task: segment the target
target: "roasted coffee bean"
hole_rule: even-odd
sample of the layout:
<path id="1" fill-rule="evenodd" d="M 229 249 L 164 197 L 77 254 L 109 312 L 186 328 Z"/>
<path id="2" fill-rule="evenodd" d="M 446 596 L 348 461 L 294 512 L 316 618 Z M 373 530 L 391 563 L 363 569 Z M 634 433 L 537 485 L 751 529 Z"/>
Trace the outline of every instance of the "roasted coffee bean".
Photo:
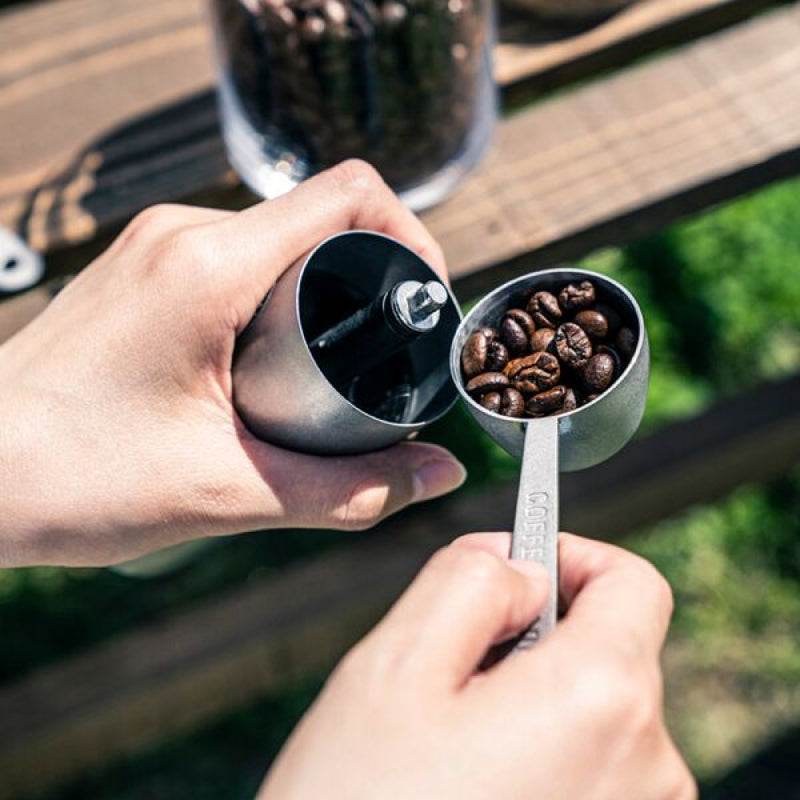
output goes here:
<path id="1" fill-rule="evenodd" d="M 593 285 L 590 281 L 586 280 L 577 285 L 573 284 L 569 284 L 560 291 L 558 298 L 561 308 L 567 311 L 573 311 L 587 307 L 595 302 L 595 290 Z"/>
<path id="2" fill-rule="evenodd" d="M 500 332 L 501 340 L 505 344 L 511 356 L 520 356 L 529 351 L 529 341 L 527 336 L 522 328 L 516 321 L 507 317 L 502 320 Z"/>
<path id="3" fill-rule="evenodd" d="M 567 390 L 563 385 L 558 385 L 552 388 L 534 395 L 529 398 L 526 404 L 526 409 L 532 416 L 543 416 L 562 409 L 565 401 Z"/>
<path id="4" fill-rule="evenodd" d="M 531 350 L 534 352 L 543 351 L 552 352 L 552 347 L 555 334 L 554 328 L 546 328 L 537 329 L 531 339 Z"/>
<path id="5" fill-rule="evenodd" d="M 516 389 L 511 386 L 503 390 L 502 397 L 501 408 L 500 413 L 506 416 L 517 418 L 522 417 L 525 412 L 525 402 L 521 393 Z"/>
<path id="6" fill-rule="evenodd" d="M 471 395 L 476 398 L 488 392 L 501 390 L 509 385 L 509 379 L 503 373 L 493 372 L 487 372 L 476 376 L 469 380 L 465 387 L 466 391 Z"/>
<path id="7" fill-rule="evenodd" d="M 558 357 L 563 364 L 576 369 L 584 367 L 592 355 L 592 347 L 589 339 L 584 330 L 574 323 L 565 323 L 556 330 L 554 344 Z"/>
<path id="8" fill-rule="evenodd" d="M 595 339 L 602 339 L 608 334 L 608 322 L 606 317 L 598 311 L 590 309 L 585 309 L 578 312 L 574 318 L 573 322 L 583 329 L 590 338 Z"/>
<path id="9" fill-rule="evenodd" d="M 560 367 L 557 358 L 550 353 L 538 352 L 509 362 L 504 372 L 512 380 L 514 387 L 524 394 L 538 393 L 557 384 L 560 378 Z"/>
<path id="10" fill-rule="evenodd" d="M 462 363 L 467 391 L 487 410 L 510 417 L 539 417 L 571 412 L 594 400 L 607 390 L 623 372 L 636 347 L 636 336 L 631 328 L 623 327 L 621 314 L 609 305 L 595 302 L 595 288 L 589 280 L 574 284 L 556 286 L 554 292 L 540 291 L 529 297 L 525 311 L 514 305 L 503 314 L 499 331 L 488 326 L 479 329 L 468 339 L 462 352 Z"/>
<path id="11" fill-rule="evenodd" d="M 601 344 L 597 347 L 597 354 L 607 354 L 614 360 L 614 380 L 623 372 L 623 362 L 619 354 L 615 348 L 609 345 Z"/>
<path id="12" fill-rule="evenodd" d="M 636 336 L 630 328 L 624 327 L 619 330 L 616 339 L 617 348 L 621 356 L 627 361 L 633 356 L 636 346 Z"/>
<path id="13" fill-rule="evenodd" d="M 608 336 L 615 336 L 622 324 L 622 320 L 620 314 L 611 306 L 607 304 L 598 302 L 595 306 L 595 310 L 601 314 L 606 318 L 608 325 Z"/>
<path id="14" fill-rule="evenodd" d="M 530 341 L 536 330 L 536 326 L 532 317 L 526 312 L 520 309 L 513 308 L 507 311 L 505 316 L 511 318 L 521 326 Z"/>
<path id="15" fill-rule="evenodd" d="M 481 331 L 477 331 L 469 336 L 462 350 L 461 357 L 461 365 L 464 376 L 468 379 L 472 378 L 477 375 L 486 370 L 487 359 L 489 347 L 489 343 L 486 337 Z"/>
<path id="16" fill-rule="evenodd" d="M 579 393 L 573 387 L 567 387 L 565 395 L 562 410 L 566 412 L 574 410 L 580 406 L 582 398 Z"/>
<path id="17" fill-rule="evenodd" d="M 550 328 L 555 328 L 562 316 L 562 312 L 557 299 L 554 295 L 545 291 L 535 292 L 528 302 L 527 307 L 527 312 L 533 319 L 537 325 Z"/>
<path id="18" fill-rule="evenodd" d="M 509 360 L 509 352 L 505 345 L 500 340 L 494 340 L 489 343 L 485 366 L 485 371 L 496 372 L 501 372 L 505 367 Z"/>
<path id="19" fill-rule="evenodd" d="M 590 358 L 588 362 L 582 371 L 582 381 L 588 393 L 593 394 L 598 394 L 606 390 L 611 384 L 614 378 L 615 363 L 612 357 L 606 353 L 598 353 Z"/>
<path id="20" fill-rule="evenodd" d="M 490 411 L 496 413 L 500 412 L 502 402 L 500 393 L 496 391 L 492 391 L 478 398 L 478 401 L 481 406 Z"/>
<path id="21" fill-rule="evenodd" d="M 501 325 L 501 337 L 510 354 L 515 356 L 519 356 L 529 351 L 529 339 L 527 334 L 521 325 L 513 317 L 507 316 L 503 318 Z"/>

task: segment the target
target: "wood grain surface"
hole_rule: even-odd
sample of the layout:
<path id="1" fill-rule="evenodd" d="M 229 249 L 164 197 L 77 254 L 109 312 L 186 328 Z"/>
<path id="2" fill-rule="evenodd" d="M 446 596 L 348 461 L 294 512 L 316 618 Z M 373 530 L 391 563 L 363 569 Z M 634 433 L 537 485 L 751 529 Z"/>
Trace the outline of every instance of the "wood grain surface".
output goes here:
<path id="1" fill-rule="evenodd" d="M 227 165 L 217 127 L 209 30 L 203 12 L 203 0 L 114 0 L 60 0 L 15 8 L 0 14 L 0 112 L 7 125 L 0 143 L 0 222 L 22 232 L 40 251 L 88 240 L 153 202 L 187 198 L 206 190 L 218 190 L 217 203 L 229 205 L 253 200 L 245 194 L 227 192 L 236 182 Z M 757 0 L 646 0 L 596 26 L 582 31 L 550 28 L 524 17 L 507 17 L 496 56 L 497 77 L 503 86 L 529 90 L 541 79 L 540 90 L 592 75 L 654 49 L 735 21 L 769 3 Z M 527 126 L 512 125 L 494 150 L 503 149 L 509 136 L 517 140 L 527 136 Z M 537 129 L 548 123 L 533 116 L 529 125 Z"/>

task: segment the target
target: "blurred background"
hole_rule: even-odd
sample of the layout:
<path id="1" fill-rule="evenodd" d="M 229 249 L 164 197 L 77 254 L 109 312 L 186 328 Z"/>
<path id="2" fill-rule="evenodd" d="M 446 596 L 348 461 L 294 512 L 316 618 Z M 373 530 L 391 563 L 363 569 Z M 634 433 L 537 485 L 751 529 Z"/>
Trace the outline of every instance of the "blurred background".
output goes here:
<path id="1" fill-rule="evenodd" d="M 800 177 L 800 93 L 787 89 L 800 71 L 800 12 L 795 4 L 650 1 L 616 16 L 579 22 L 536 18 L 521 10 L 503 10 L 495 64 L 501 64 L 502 118 L 485 162 L 446 203 L 425 217 L 454 266 L 456 294 L 466 304 L 511 275 L 567 259 L 618 279 L 634 292 L 643 308 L 652 346 L 651 386 L 645 420 L 635 442 L 605 465 L 564 479 L 564 527 L 614 541 L 652 560 L 673 585 L 677 612 L 664 656 L 668 723 L 708 799 L 800 798 L 800 458 Z M 469 469 L 469 481 L 456 495 L 410 511 L 370 532 L 272 531 L 211 543 L 177 569 L 146 579 L 105 570 L 40 568 L 0 571 L 0 796 L 71 800 L 251 797 L 281 744 L 315 696 L 334 662 L 384 611 L 432 549 L 466 531 L 511 524 L 517 464 L 480 432 L 463 409 L 457 408 L 422 436 L 451 448 Z M 46 255 L 47 272 L 41 285 L 0 299 L 0 334 L 7 337 L 45 304 L 65 278 L 101 249 L 136 208 L 168 197 L 236 208 L 254 200 L 222 163 L 215 115 L 189 139 L 169 140 L 170 120 L 208 115 L 210 99 L 181 87 L 172 103 L 134 116 L 126 129 L 95 121 L 108 134 L 85 141 L 64 121 L 71 162 L 39 132 L 0 143 L 0 219 Z M 85 72 L 91 69 L 93 20 L 74 17 L 69 41 L 41 56 L 30 55 L 40 32 L 66 24 L 68 0 L 18 3 L 0 16 L 0 101 L 24 123 L 46 113 L 31 84 L 59 54 Z M 717 46 L 735 54 L 736 68 L 703 76 L 703 95 L 685 80 L 684 66 L 713 65 Z M 137 22 L 121 26 L 112 49 L 122 61 L 150 9 L 144 4 Z M 143 192 L 155 146 L 157 136 L 164 182 Z M 27 37 L 32 72 L 20 71 L 12 44 Z M 587 123 L 574 150 L 558 155 L 555 148 L 577 136 L 569 121 Z M 170 160 L 178 151 L 197 154 L 188 174 Z M 748 138 L 735 136 L 760 125 L 781 135 Z M 537 149 L 556 177 L 525 160 Z M 214 137 L 214 158 L 203 156 L 205 137 Z M 153 18 L 159 37 L 172 23 Z M 192 176 L 185 191 L 175 188 L 185 173 Z M 206 32 L 197 44 L 208 61 Z M 603 104 L 606 89 L 620 102 Z"/>

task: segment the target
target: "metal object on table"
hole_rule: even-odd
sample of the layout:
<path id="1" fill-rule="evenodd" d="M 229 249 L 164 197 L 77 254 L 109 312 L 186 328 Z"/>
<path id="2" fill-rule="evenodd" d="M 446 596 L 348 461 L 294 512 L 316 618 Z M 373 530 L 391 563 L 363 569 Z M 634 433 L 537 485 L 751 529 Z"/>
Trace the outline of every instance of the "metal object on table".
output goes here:
<path id="1" fill-rule="evenodd" d="M 248 428 L 262 439 L 293 450 L 321 454 L 363 453 L 393 444 L 442 416 L 458 398 L 447 367 L 450 345 L 461 318 L 455 299 L 439 280 L 437 274 L 418 255 L 391 237 L 368 231 L 352 231 L 329 237 L 282 276 L 239 341 L 233 367 L 234 404 Z M 415 302 L 425 305 L 431 302 L 417 293 L 426 286 L 438 308 L 428 312 L 420 326 L 433 328 L 377 364 L 367 353 L 347 348 L 337 358 L 347 369 L 339 370 L 316 359 L 309 344 L 392 290 L 405 292 L 411 316 Z M 397 286 L 414 281 L 400 291 Z"/>
<path id="2" fill-rule="evenodd" d="M 10 230 L 4 227 L 0 227 L 0 293 L 14 293 L 26 290 L 37 284 L 44 277 L 44 262 L 42 256 L 26 244 L 24 240 Z"/>
<path id="3" fill-rule="evenodd" d="M 453 380 L 469 411 L 483 429 L 510 454 L 522 459 L 519 490 L 510 557 L 538 561 L 547 568 L 551 582 L 551 595 L 541 615 L 519 641 L 517 648 L 529 647 L 552 631 L 556 624 L 558 588 L 558 473 L 588 468 L 607 459 L 624 446 L 637 430 L 645 409 L 649 372 L 649 347 L 643 316 L 635 299 L 621 284 L 600 274 L 573 268 L 556 268 L 522 276 L 501 286 L 482 299 L 463 320 L 453 340 L 450 357 L 450 367 Z M 611 306 L 621 315 L 624 324 L 637 334 L 637 343 L 630 362 L 612 386 L 594 400 L 570 412 L 538 419 L 513 419 L 487 410 L 465 393 L 461 373 L 461 351 L 468 337 L 482 326 L 499 327 L 499 322 L 512 302 L 535 291 L 552 291 L 568 283 L 592 280 L 599 300 Z"/>

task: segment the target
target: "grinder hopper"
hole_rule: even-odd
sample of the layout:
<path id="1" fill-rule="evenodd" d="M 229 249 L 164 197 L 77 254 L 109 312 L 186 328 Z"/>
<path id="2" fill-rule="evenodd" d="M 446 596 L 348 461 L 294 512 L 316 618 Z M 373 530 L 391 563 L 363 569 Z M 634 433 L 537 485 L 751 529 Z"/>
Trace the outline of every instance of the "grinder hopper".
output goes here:
<path id="1" fill-rule="evenodd" d="M 350 231 L 327 238 L 282 276 L 239 341 L 233 367 L 234 404 L 249 429 L 263 440 L 297 451 L 330 455 L 368 452 L 399 441 L 443 415 L 458 398 L 448 370 L 449 347 L 462 316 L 451 293 L 439 286 L 442 306 L 437 309 L 437 324 L 379 365 L 369 366 L 369 350 L 376 342 L 362 339 L 362 351 L 347 349 L 333 362 L 322 362 L 311 345 L 336 326 L 405 281 L 425 285 L 440 278 L 416 253 L 389 236 L 367 231 Z M 350 375 L 345 381 L 339 380 L 342 370 Z"/>

